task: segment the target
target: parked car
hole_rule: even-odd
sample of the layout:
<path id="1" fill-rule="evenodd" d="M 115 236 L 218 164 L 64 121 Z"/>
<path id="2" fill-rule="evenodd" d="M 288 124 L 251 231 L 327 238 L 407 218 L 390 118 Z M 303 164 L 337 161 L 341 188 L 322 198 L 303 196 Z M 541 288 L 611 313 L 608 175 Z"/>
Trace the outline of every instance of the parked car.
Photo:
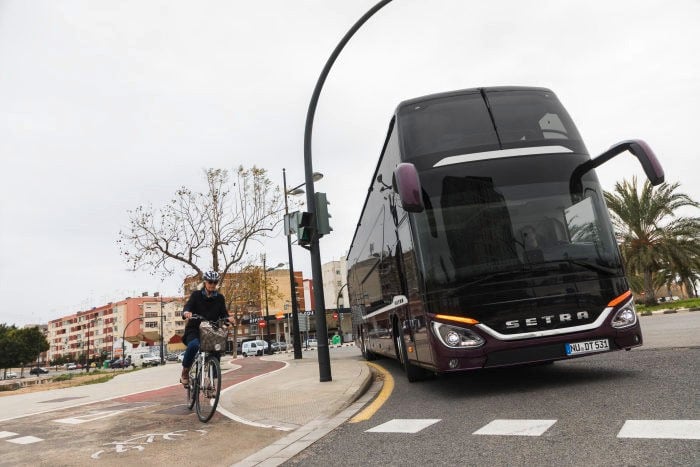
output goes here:
<path id="1" fill-rule="evenodd" d="M 277 352 L 287 350 L 287 344 L 284 342 L 272 342 L 272 343 L 271 347 L 274 352 Z"/>
<path id="2" fill-rule="evenodd" d="M 13 372 L 8 372 L 6 373 L 5 374 L 5 379 L 14 379 L 19 377 L 17 373 Z"/>
<path id="3" fill-rule="evenodd" d="M 311 339 L 307 339 L 305 345 L 308 348 L 317 348 L 318 344 L 318 343 L 317 339 L 313 338 L 309 338 Z"/>
<path id="4" fill-rule="evenodd" d="M 178 361 L 179 355 L 176 353 L 168 353 L 165 358 L 168 361 Z"/>
<path id="5" fill-rule="evenodd" d="M 74 370 L 78 369 L 78 366 L 74 363 L 69 363 L 65 365 L 65 368 L 68 370 Z"/>
<path id="6" fill-rule="evenodd" d="M 183 351 L 184 352 L 180 352 L 177 357 L 178 362 L 182 362 L 183 361 L 185 352 Z"/>
<path id="7" fill-rule="evenodd" d="M 45 374 L 49 373 L 48 369 L 41 367 L 33 367 L 35 368 L 31 368 L 29 372 L 32 375 L 38 375 Z"/>
<path id="8" fill-rule="evenodd" d="M 241 354 L 245 357 L 252 356 L 256 356 L 263 355 L 263 352 L 267 351 L 269 345 L 263 340 L 250 340 L 242 343 L 241 350 Z"/>
<path id="9" fill-rule="evenodd" d="M 143 368 L 152 366 L 156 366 L 160 365 L 161 361 L 159 357 L 150 355 L 143 356 L 141 360 L 141 365 Z"/>
<path id="10" fill-rule="evenodd" d="M 119 358 L 121 359 L 116 359 L 110 363 L 110 368 L 126 368 L 130 366 L 131 364 L 131 360 L 130 358 L 124 359 Z"/>

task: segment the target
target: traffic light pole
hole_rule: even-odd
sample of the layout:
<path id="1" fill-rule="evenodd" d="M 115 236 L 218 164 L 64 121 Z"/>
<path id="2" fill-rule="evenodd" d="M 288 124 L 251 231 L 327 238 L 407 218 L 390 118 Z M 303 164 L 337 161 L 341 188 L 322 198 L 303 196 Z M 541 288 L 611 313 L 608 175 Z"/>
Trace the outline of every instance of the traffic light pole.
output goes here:
<path id="1" fill-rule="evenodd" d="M 291 243 L 291 235 L 288 229 L 286 233 L 287 241 L 290 278 L 292 309 L 292 339 L 294 354 L 294 359 L 302 359 L 302 354 L 300 334 L 298 312 L 298 306 L 296 294 L 296 283 L 294 275 L 293 257 Z M 288 196 L 286 180 L 286 171 L 283 167 L 283 180 L 285 207 L 285 214 L 287 217 L 288 222 L 290 222 L 289 217 L 287 196 Z"/>
<path id="2" fill-rule="evenodd" d="M 316 83 L 307 112 L 304 139 L 304 156 L 307 199 L 307 208 L 314 218 L 316 212 L 312 162 L 311 139 L 313 127 L 313 122 L 318 101 L 323 85 L 333 64 L 348 41 L 361 26 L 375 13 L 392 0 L 382 0 L 360 18 L 345 35 L 336 47 L 327 61 Z M 310 251 L 314 291 L 316 326 L 318 346 L 318 359 L 320 382 L 332 381 L 327 333 L 321 262 L 319 243 L 319 235 L 317 229 L 312 229 L 311 241 L 309 247 Z"/>

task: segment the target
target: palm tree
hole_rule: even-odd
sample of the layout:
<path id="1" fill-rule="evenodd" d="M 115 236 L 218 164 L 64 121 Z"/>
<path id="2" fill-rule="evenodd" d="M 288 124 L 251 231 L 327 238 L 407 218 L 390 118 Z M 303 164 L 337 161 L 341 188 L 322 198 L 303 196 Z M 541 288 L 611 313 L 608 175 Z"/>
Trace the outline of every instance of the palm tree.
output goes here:
<path id="1" fill-rule="evenodd" d="M 699 207 L 700 205 L 685 194 L 676 191 L 680 183 L 669 184 L 665 183 L 655 187 L 647 180 L 639 193 L 637 186 L 637 180 L 634 176 L 631 183 L 626 180 L 616 183 L 614 192 L 605 192 L 605 198 L 611 213 L 611 218 L 621 242 L 621 251 L 628 273 L 643 276 L 644 304 L 655 304 L 654 276 L 661 268 L 670 268 L 674 276 L 682 275 L 686 278 L 697 275 L 700 270 L 700 217 L 681 217 L 677 215 L 679 208 Z"/>

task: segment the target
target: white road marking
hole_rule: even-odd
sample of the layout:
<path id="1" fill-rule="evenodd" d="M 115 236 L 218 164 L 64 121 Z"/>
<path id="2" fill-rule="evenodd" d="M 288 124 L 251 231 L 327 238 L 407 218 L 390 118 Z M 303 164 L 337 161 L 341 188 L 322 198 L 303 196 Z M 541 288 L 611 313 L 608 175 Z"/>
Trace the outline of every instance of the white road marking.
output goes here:
<path id="1" fill-rule="evenodd" d="M 401 433 L 416 433 L 442 420 L 440 419 L 394 419 L 365 431 L 367 432 Z"/>
<path id="2" fill-rule="evenodd" d="M 75 417 L 60 419 L 52 420 L 55 422 L 67 424 L 71 424 L 75 425 L 93 421 L 124 413 L 127 410 L 112 410 L 110 411 L 101 411 L 91 414 Z"/>
<path id="3" fill-rule="evenodd" d="M 617 435 L 618 438 L 636 438 L 659 439 L 700 439 L 700 420 L 627 420 Z"/>
<path id="4" fill-rule="evenodd" d="M 0 431 L 0 439 L 10 437 L 16 436 L 17 434 L 17 433 L 5 431 Z"/>
<path id="5" fill-rule="evenodd" d="M 513 436 L 540 436 L 558 421 L 556 420 L 517 419 L 496 419 L 473 433 L 476 435 L 490 435 Z"/>
<path id="6" fill-rule="evenodd" d="M 29 444 L 37 442 L 43 441 L 43 439 L 37 437 L 31 436 L 25 436 L 23 437 L 5 440 L 8 442 L 18 444 Z"/>

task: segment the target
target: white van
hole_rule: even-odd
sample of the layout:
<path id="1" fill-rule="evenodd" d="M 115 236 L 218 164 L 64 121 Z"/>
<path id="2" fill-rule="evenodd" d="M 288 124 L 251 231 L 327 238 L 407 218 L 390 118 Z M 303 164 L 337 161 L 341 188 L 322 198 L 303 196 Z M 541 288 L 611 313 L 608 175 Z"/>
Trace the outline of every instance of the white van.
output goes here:
<path id="1" fill-rule="evenodd" d="M 268 346 L 267 342 L 263 340 L 250 340 L 242 343 L 241 350 L 241 354 L 245 357 L 250 356 L 263 355 Z"/>

